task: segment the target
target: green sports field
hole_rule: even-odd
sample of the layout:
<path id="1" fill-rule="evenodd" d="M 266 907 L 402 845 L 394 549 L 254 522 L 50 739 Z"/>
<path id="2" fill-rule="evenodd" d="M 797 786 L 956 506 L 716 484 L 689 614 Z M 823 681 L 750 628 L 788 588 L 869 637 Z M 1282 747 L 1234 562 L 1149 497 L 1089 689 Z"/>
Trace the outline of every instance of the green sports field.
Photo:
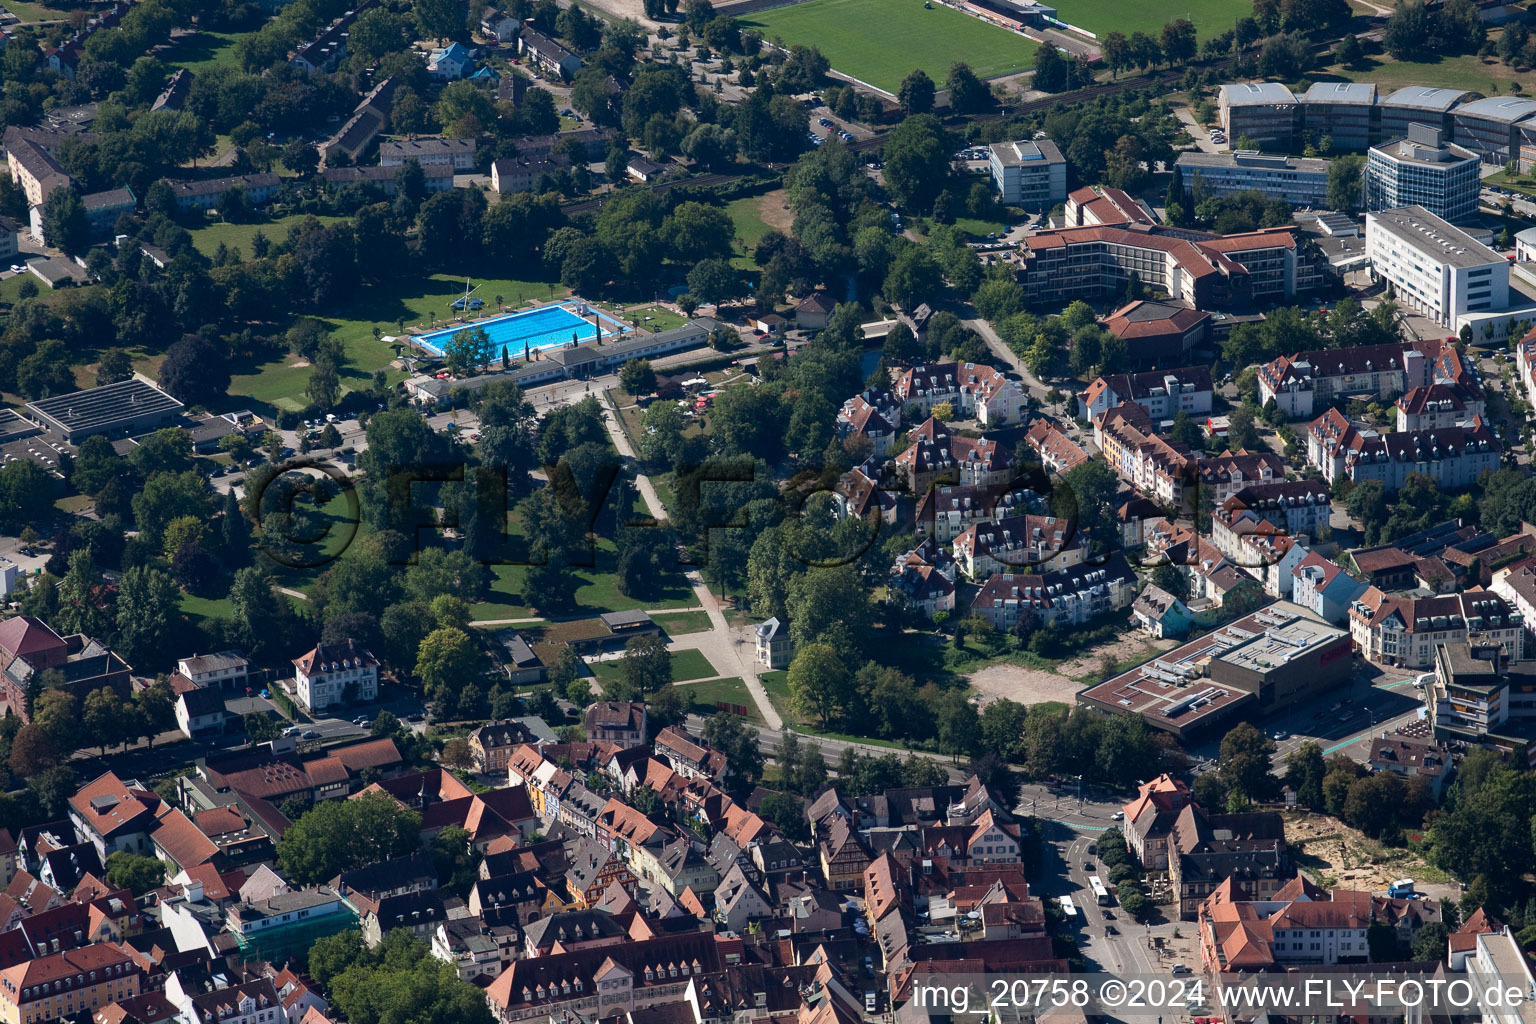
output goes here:
<path id="1" fill-rule="evenodd" d="M 1166 23 L 1185 17 L 1194 24 L 1200 41 L 1233 27 L 1234 19 L 1251 12 L 1250 0 L 1172 0 L 1164 4 L 1148 4 L 1128 3 L 1124 0 L 1060 0 L 1055 5 L 1061 20 L 1102 36 L 1113 31 L 1119 31 L 1128 36 L 1135 31 L 1146 32 L 1156 38 Z"/>
<path id="2" fill-rule="evenodd" d="M 781 39 L 786 45 L 803 44 L 817 47 L 835 70 L 894 94 L 905 75 L 920 67 L 941 87 L 950 64 L 965 61 L 978 76 L 991 77 L 1031 68 L 1036 45 L 1024 37 L 939 4 L 925 9 L 922 0 L 809 0 L 805 3 L 754 13 L 743 23 L 761 29 L 768 40 Z"/>

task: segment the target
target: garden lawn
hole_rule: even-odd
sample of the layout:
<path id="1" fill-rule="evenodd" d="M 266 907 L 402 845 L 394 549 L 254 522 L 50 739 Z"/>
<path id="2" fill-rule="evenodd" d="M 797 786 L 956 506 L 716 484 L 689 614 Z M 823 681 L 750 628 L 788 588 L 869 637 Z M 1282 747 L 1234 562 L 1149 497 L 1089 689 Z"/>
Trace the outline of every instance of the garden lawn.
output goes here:
<path id="1" fill-rule="evenodd" d="M 1196 26 L 1198 37 L 1202 40 L 1232 26 L 1234 18 L 1251 13 L 1251 4 L 1245 0 L 1178 0 L 1173 7 L 1142 3 L 1128 3 L 1123 0 L 1062 0 L 1057 6 L 1059 19 L 1101 35 L 1117 30 L 1128 36 L 1135 31 L 1144 31 L 1156 38 L 1165 24 L 1179 18 L 1187 18 Z"/>
<path id="2" fill-rule="evenodd" d="M 993 77 L 1031 68 L 1037 44 L 1018 34 L 941 5 L 925 9 L 922 0 L 808 0 L 808 2 L 756 13 L 743 20 L 746 26 L 760 28 L 768 39 L 781 38 L 786 45 L 802 44 L 817 47 L 835 70 L 895 95 L 905 75 L 920 67 L 941 87 L 951 63 L 966 62 L 979 77 Z"/>
<path id="3" fill-rule="evenodd" d="M 684 650 L 671 653 L 672 669 L 674 682 L 683 682 L 714 677 L 719 673 L 699 650 Z M 611 659 L 591 664 L 592 672 L 600 681 L 608 682 L 616 681 L 622 677 L 622 661 L 618 659 Z"/>

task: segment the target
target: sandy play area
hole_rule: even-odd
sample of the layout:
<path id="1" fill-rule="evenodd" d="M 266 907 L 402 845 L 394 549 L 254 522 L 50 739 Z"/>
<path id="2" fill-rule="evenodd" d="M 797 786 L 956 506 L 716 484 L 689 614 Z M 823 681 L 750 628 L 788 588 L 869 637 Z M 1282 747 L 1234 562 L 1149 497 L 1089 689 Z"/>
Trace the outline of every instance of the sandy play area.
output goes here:
<path id="1" fill-rule="evenodd" d="M 1025 705 L 1054 701 L 1072 704 L 1076 693 L 1089 683 L 1095 683 L 1102 680 L 1101 666 L 1106 658 L 1122 665 L 1138 663 L 1175 646 L 1172 640 L 1154 640 L 1138 634 L 1129 634 L 1059 664 L 1053 672 L 1006 664 L 988 666 L 969 676 L 968 680 L 982 703 L 999 698 L 1006 698 Z"/>

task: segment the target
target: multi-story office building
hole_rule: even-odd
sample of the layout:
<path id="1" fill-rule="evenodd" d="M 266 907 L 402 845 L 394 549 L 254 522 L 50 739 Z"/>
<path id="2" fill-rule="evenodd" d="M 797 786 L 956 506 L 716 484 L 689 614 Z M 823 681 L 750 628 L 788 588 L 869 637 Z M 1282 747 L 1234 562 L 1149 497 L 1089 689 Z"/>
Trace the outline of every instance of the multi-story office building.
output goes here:
<path id="1" fill-rule="evenodd" d="M 1048 139 L 1039 139 L 994 143 L 989 147 L 991 176 L 1004 204 L 1033 209 L 1048 209 L 1066 198 L 1066 163 L 1056 145 Z"/>
<path id="2" fill-rule="evenodd" d="M 1305 130 L 1320 140 L 1324 137 L 1331 139 L 1333 150 L 1365 150 L 1374 137 L 1377 90 L 1373 83 L 1319 82 L 1312 85 L 1302 97 L 1302 122 Z"/>
<path id="3" fill-rule="evenodd" d="M 1431 125 L 1412 123 L 1405 137 L 1394 138 L 1370 148 L 1365 169 L 1364 196 L 1366 208 L 1370 213 L 1417 205 L 1445 221 L 1460 222 L 1476 214 L 1480 187 L 1480 161 L 1477 153 L 1446 141 L 1442 130 Z"/>
<path id="4" fill-rule="evenodd" d="M 1463 314 L 1503 310 L 1509 306 L 1509 262 L 1500 254 L 1421 206 L 1412 206 L 1366 214 L 1366 247 L 1376 275 L 1389 281 L 1395 288 L 1399 299 L 1417 312 L 1455 331 Z"/>
<path id="5" fill-rule="evenodd" d="M 1451 112 L 1453 142 L 1479 155 L 1483 162 L 1502 165 L 1519 154 L 1517 125 L 1536 115 L 1536 100 L 1514 96 L 1494 96 L 1458 104 Z"/>
<path id="6" fill-rule="evenodd" d="M 1245 150 L 1229 153 L 1209 153 L 1195 150 L 1181 153 L 1177 161 L 1187 186 L 1197 172 L 1207 191 L 1219 197 L 1251 189 L 1282 199 L 1294 206 L 1325 206 L 1328 187 L 1329 160 L 1296 157 Z"/>
<path id="7" fill-rule="evenodd" d="M 1440 128 L 1448 138 L 1452 130 L 1451 110 L 1465 98 L 1477 95 L 1463 90 L 1422 86 L 1407 86 L 1377 101 L 1379 138 L 1384 140 L 1407 136 L 1409 124 L 1420 123 Z"/>
<path id="8" fill-rule="evenodd" d="M 1299 114 L 1299 103 L 1289 88 L 1279 82 L 1225 84 L 1220 88 L 1219 101 L 1221 124 L 1229 139 L 1235 143 L 1245 137 L 1259 145 L 1287 149 L 1293 145 Z"/>

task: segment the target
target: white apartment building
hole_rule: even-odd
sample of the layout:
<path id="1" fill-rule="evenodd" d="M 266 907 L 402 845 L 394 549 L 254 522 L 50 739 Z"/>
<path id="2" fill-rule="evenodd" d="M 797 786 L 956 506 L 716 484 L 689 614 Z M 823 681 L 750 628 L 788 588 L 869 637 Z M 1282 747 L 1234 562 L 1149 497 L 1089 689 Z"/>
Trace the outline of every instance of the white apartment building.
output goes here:
<path id="1" fill-rule="evenodd" d="M 378 660 L 368 651 L 350 639 L 344 643 L 322 644 L 294 661 L 297 699 L 307 710 L 317 711 L 339 703 L 375 700 L 378 695 Z"/>
<path id="2" fill-rule="evenodd" d="M 1066 198 L 1066 163 L 1056 145 L 1047 138 L 990 144 L 989 149 L 990 173 L 1003 203 L 1031 209 L 1048 209 Z"/>

